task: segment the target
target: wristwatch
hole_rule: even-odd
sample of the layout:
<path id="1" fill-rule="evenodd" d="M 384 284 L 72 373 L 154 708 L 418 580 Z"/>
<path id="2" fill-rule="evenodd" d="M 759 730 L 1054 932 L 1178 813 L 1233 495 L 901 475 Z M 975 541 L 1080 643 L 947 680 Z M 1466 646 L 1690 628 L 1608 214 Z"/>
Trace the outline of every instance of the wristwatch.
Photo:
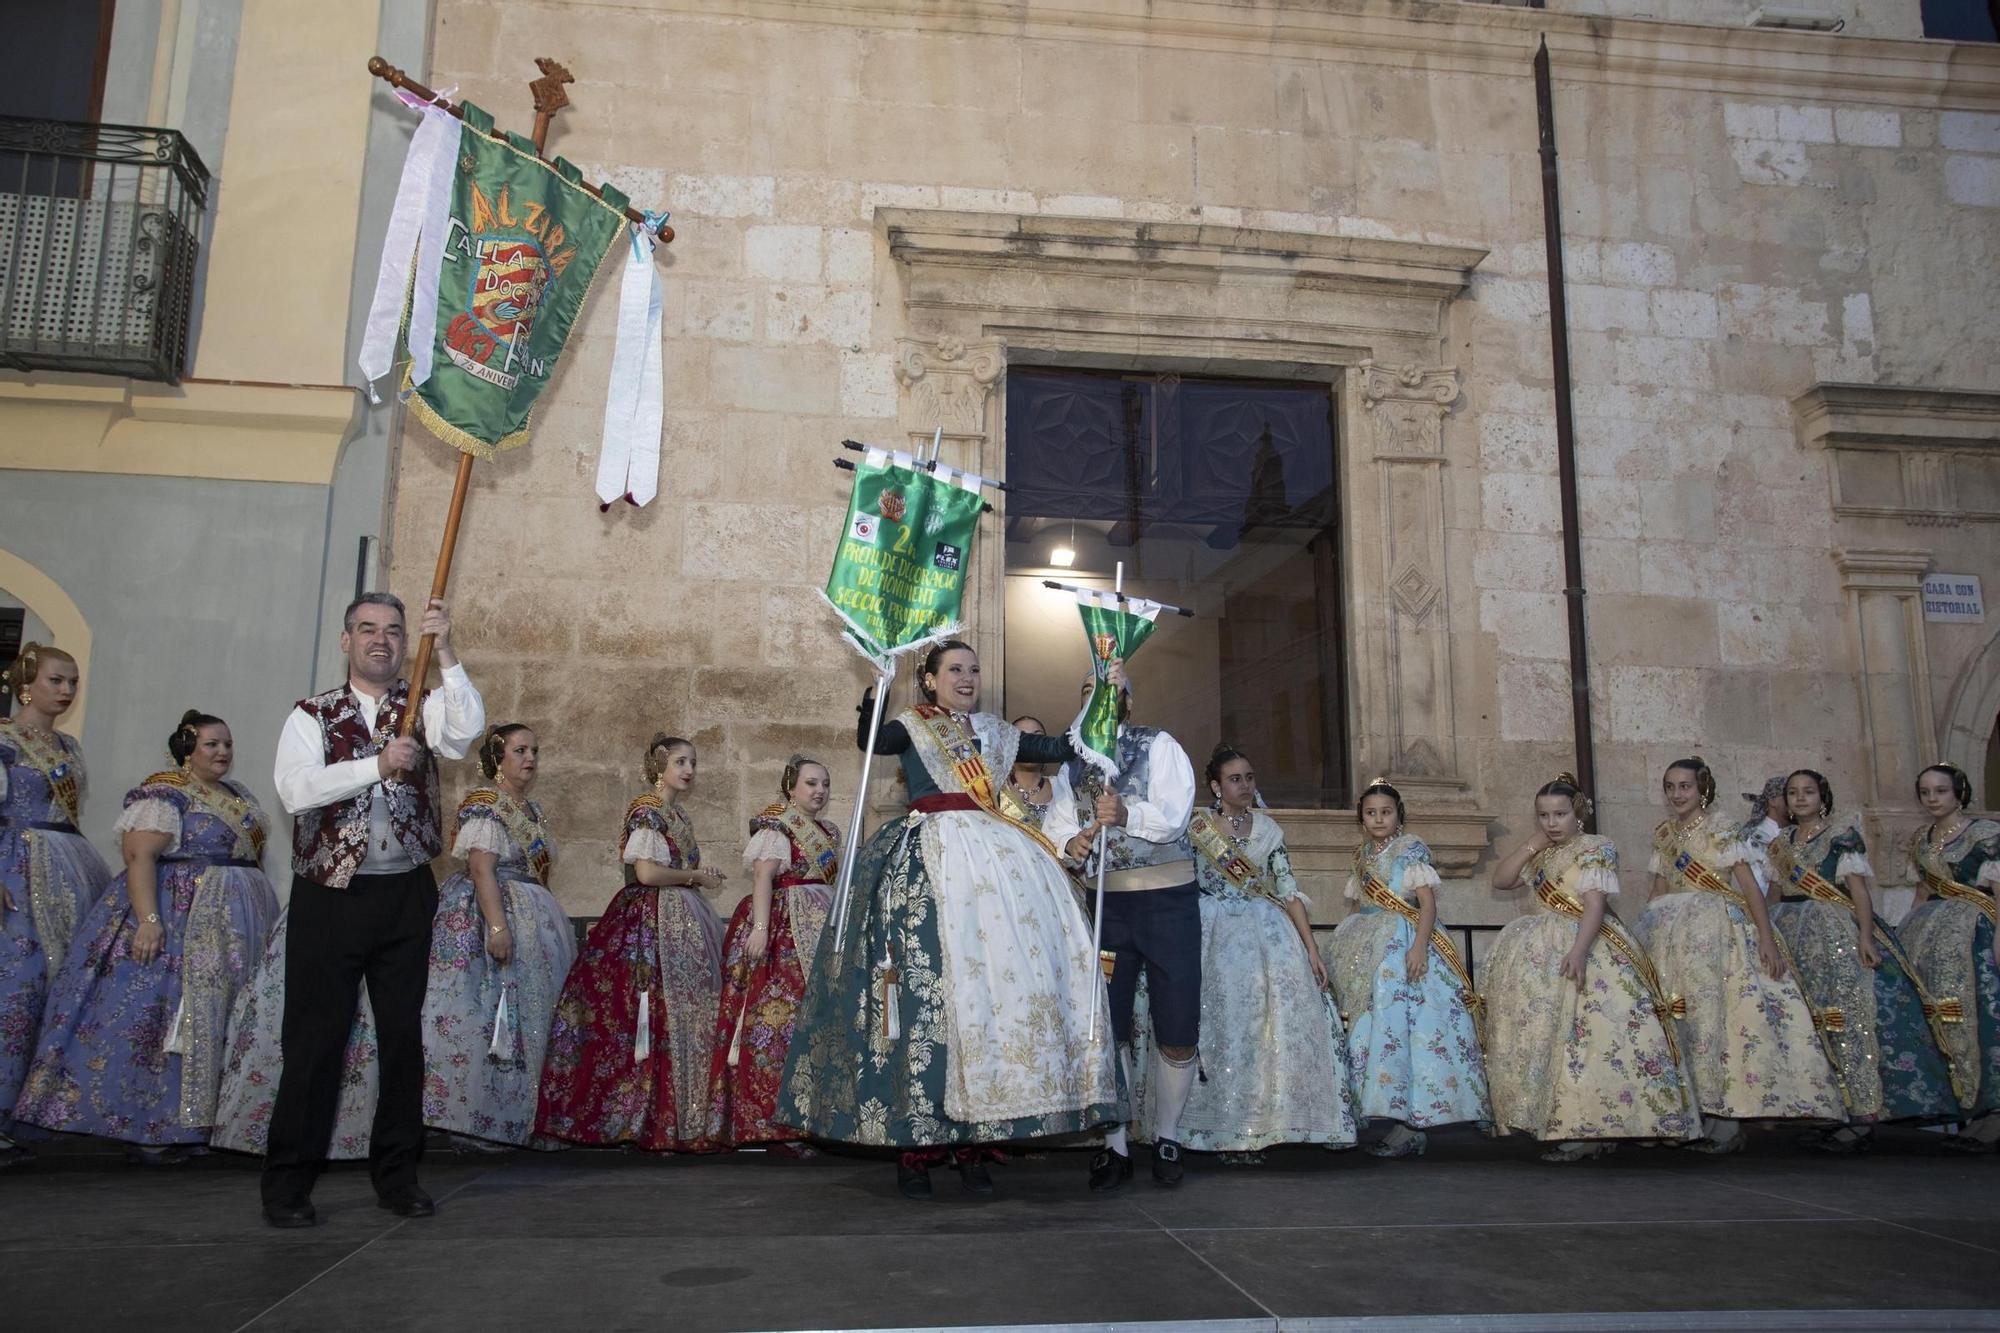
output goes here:
<path id="1" fill-rule="evenodd" d="M 142 920 L 142 924 L 159 924 L 161 919 L 157 911 L 143 915 Z"/>

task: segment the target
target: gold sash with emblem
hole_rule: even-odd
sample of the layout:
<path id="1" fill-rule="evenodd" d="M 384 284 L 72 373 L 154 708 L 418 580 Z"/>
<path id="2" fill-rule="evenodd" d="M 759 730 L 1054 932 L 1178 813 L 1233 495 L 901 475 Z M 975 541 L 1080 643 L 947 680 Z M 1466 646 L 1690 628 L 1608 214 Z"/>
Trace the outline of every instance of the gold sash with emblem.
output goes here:
<path id="1" fill-rule="evenodd" d="M 1599 935 L 1615 955 L 1630 966 L 1648 991 L 1656 1015 L 1660 1018 L 1671 1058 L 1679 1065 L 1680 1055 L 1674 1021 L 1686 1017 L 1687 1005 L 1683 997 L 1669 992 L 1644 948 L 1626 935 L 1622 924 L 1607 910 L 1600 924 Z M 1572 920 L 1581 921 L 1585 910 L 1583 902 L 1558 882 L 1560 876 L 1574 861 L 1553 868 L 1538 862 L 1531 867 L 1534 891 L 1539 901 L 1551 910 Z M 1682 1093 L 1685 1106 L 1686 1090 L 1683 1086 Z"/>
<path id="2" fill-rule="evenodd" d="M 1421 914 L 1418 908 L 1397 895 L 1369 868 L 1365 848 L 1357 849 L 1355 860 L 1361 891 L 1366 900 L 1378 907 L 1395 913 L 1415 925 L 1420 924 Z M 1476 1025 L 1483 1022 L 1484 999 L 1473 990 L 1470 973 L 1452 941 L 1442 930 L 1434 925 L 1431 930 L 1429 943 L 1460 983 L 1463 1000 Z"/>
<path id="3" fill-rule="evenodd" d="M 23 764 L 40 772 L 49 786 L 54 801 L 66 817 L 63 822 L 77 824 L 80 816 L 80 795 L 77 757 L 69 753 L 58 733 L 41 734 L 0 718 L 0 729 L 9 740 Z"/>
<path id="4" fill-rule="evenodd" d="M 172 769 L 149 775 L 141 786 L 165 785 L 180 791 L 194 805 L 231 829 L 235 842 L 231 852 L 235 859 L 261 861 L 267 835 L 257 805 L 251 798 L 240 795 L 223 785 L 210 785 L 196 781 L 186 770 Z"/>
<path id="5" fill-rule="evenodd" d="M 993 775 L 971 731 L 948 710 L 935 705 L 923 704 L 911 710 L 951 764 L 952 772 L 963 794 L 968 796 L 983 810 L 1015 827 L 1032 839 L 1062 866 L 1061 857 L 1054 845 L 1040 830 L 1009 814 L 1000 802 Z"/>
<path id="6" fill-rule="evenodd" d="M 1201 808 L 1192 815 L 1189 827 L 1190 842 L 1214 868 L 1239 889 L 1247 893 L 1271 896 L 1259 870 L 1243 853 L 1242 849 L 1226 832 L 1215 812 Z"/>
<path id="7" fill-rule="evenodd" d="M 764 810 L 758 818 L 776 825 L 793 843 L 810 869 L 819 874 L 821 883 L 834 884 L 838 874 L 839 856 L 837 842 L 822 827 L 791 802 L 775 803 Z"/>
<path id="8" fill-rule="evenodd" d="M 1851 1103 L 1842 1074 L 1838 1052 L 1832 1043 L 1832 1035 L 1846 1031 L 1845 1013 L 1839 1007 L 1815 1008 L 1802 983 L 1796 987 L 1812 1021 L 1844 1103 Z M 1673 866 L 1687 882 L 1702 890 L 1722 896 L 1747 909 L 1747 901 L 1738 889 L 1688 851 L 1684 850 L 1676 855 Z M 1797 965 L 1781 932 L 1773 924 L 1769 933 L 1773 945 L 1783 960 L 1788 972 L 1797 981 Z"/>
<path id="9" fill-rule="evenodd" d="M 551 859 L 545 830 L 527 809 L 508 794 L 492 787 L 470 790 L 460 803 L 459 812 L 462 817 L 469 807 L 484 805 L 490 807 L 509 836 L 522 849 L 530 870 L 537 882 L 546 888 L 549 882 Z"/>

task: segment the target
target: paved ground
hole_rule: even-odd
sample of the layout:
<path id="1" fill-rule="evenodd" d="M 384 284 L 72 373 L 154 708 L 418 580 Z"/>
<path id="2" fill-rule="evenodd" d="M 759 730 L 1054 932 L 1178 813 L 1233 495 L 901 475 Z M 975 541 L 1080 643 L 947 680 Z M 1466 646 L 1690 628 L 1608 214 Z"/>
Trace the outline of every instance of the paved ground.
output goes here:
<path id="1" fill-rule="evenodd" d="M 140 1171 L 100 1144 L 64 1143 L 0 1178 L 0 1324 L 10 1329 L 282 1330 L 553 1329 L 738 1330 L 1220 1320 L 1419 1315 L 1738 1310 L 1883 1311 L 1881 1327 L 2000 1326 L 1982 1317 L 1913 1320 L 1893 1310 L 1993 1311 L 2000 1303 L 2000 1159 L 1943 1158 L 1930 1135 L 1892 1132 L 1872 1157 L 1833 1160 L 1799 1152 L 1780 1134 L 1759 1135 L 1749 1153 L 1725 1159 L 1629 1150 L 1605 1161 L 1558 1169 L 1536 1162 L 1528 1144 L 1441 1134 L 1425 1159 L 1384 1163 L 1360 1154 L 1288 1149 L 1256 1168 L 1194 1158 L 1183 1190 L 1158 1191 L 1145 1176 L 1111 1199 L 1086 1194 L 1081 1153 L 1055 1153 L 998 1168 L 999 1196 L 977 1201 L 940 1170 L 935 1203 L 901 1201 L 887 1161 L 829 1155 L 803 1162 L 765 1156 L 657 1159 L 598 1152 L 482 1157 L 432 1152 L 424 1179 L 441 1204 L 437 1218 L 403 1223 L 376 1209 L 363 1170 L 339 1168 L 320 1184 L 318 1229 L 278 1233 L 257 1220 L 254 1161 L 218 1155 L 172 1170 Z"/>

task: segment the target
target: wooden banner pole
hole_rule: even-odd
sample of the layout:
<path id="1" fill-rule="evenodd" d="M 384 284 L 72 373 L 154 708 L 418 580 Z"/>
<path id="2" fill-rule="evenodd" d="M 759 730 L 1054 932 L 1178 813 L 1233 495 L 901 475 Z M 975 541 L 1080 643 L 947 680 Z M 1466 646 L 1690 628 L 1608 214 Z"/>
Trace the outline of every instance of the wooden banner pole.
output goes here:
<path id="1" fill-rule="evenodd" d="M 461 451 L 429 599 L 441 599 L 445 596 L 472 473 L 474 457 Z M 551 58 L 536 59 L 544 77 L 530 83 L 536 115 L 532 140 L 538 157 L 543 151 L 554 114 L 569 103 L 561 85 L 572 80 L 567 70 Z M 398 735 L 410 735 L 421 709 L 420 703 L 435 649 L 434 635 L 422 636 L 409 677 L 412 704 L 404 710 Z M 462 119 L 463 112 L 377 56 L 368 61 L 369 72 L 414 95 L 447 108 Z M 662 223 L 660 228 L 661 240 L 672 240 L 672 231 Z M 627 209 L 627 216 L 644 225 L 645 217 Z"/>

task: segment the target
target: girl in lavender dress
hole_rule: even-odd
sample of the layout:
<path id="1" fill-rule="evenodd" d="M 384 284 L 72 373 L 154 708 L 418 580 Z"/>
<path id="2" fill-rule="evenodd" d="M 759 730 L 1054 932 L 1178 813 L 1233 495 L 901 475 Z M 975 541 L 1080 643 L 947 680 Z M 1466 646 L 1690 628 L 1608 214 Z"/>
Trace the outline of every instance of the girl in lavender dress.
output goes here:
<path id="1" fill-rule="evenodd" d="M 7 673 L 18 708 L 17 717 L 0 720 L 0 1168 L 32 1155 L 7 1137 L 12 1111 L 31 1062 L 51 979 L 63 961 L 76 927 L 110 882 L 112 872 L 76 827 L 86 784 L 80 747 L 75 740 L 54 730 L 55 721 L 73 704 L 81 681 L 75 659 L 61 649 L 29 642 Z"/>
<path id="2" fill-rule="evenodd" d="M 423 1014 L 425 1041 L 424 1123 L 497 1146 L 528 1144 L 533 1136 L 540 1077 L 555 1006 L 577 949 L 569 920 L 547 887 L 554 846 L 539 806 L 526 795 L 538 771 L 539 741 L 530 728 L 516 722 L 491 729 L 478 756 L 489 785 L 469 791 L 459 805 L 453 853 L 467 864 L 440 887 Z"/>
<path id="3" fill-rule="evenodd" d="M 167 744 L 179 767 L 152 775 L 128 793 L 118 824 L 126 868 L 86 916 L 51 990 L 36 1057 L 16 1108 L 16 1118 L 50 1129 L 99 1135 L 132 1143 L 135 1160 L 162 1165 L 184 1160 L 191 1146 L 205 1143 L 214 1120 L 226 1021 L 236 993 L 246 982 L 280 909 L 260 863 L 268 824 L 252 793 L 226 776 L 234 762 L 231 731 L 220 718 L 189 709 Z"/>

